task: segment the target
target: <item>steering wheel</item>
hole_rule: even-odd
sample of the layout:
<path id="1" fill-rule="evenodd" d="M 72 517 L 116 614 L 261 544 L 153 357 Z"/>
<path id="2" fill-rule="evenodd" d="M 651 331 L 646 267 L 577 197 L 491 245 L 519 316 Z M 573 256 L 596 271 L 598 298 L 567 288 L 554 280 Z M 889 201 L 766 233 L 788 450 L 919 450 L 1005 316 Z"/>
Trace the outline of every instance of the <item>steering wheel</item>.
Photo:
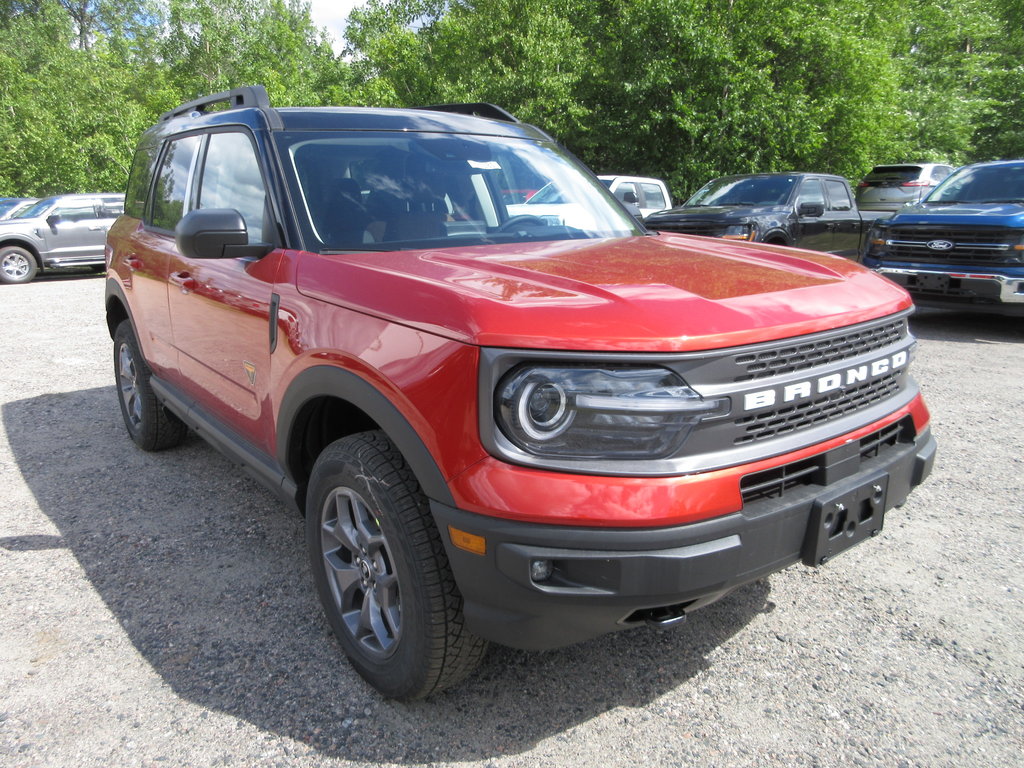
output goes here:
<path id="1" fill-rule="evenodd" d="M 513 216 L 497 228 L 496 232 L 507 232 L 518 227 L 543 227 L 548 225 L 540 217 L 532 215 L 524 214 Z"/>

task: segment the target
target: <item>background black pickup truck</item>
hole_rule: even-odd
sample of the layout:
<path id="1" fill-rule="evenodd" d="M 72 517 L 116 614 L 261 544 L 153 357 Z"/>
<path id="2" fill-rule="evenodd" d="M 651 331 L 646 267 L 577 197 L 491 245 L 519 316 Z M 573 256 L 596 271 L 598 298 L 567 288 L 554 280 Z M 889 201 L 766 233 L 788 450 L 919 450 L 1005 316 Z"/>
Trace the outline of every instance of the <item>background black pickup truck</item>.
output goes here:
<path id="1" fill-rule="evenodd" d="M 858 210 L 848 183 L 843 177 L 824 174 L 796 173 L 775 173 L 728 176 L 709 181 L 682 206 L 650 215 L 644 222 L 651 229 L 740 240 L 787 245 L 853 257 L 857 255 L 866 231 L 881 213 L 873 212 L 863 215 Z"/>

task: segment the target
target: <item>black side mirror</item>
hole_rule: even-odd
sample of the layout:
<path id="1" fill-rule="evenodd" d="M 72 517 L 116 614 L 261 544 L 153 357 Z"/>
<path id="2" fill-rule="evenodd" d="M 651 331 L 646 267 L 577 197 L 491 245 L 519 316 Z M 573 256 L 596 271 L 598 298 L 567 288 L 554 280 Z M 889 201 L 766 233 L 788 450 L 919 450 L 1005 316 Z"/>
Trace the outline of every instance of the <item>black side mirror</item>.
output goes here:
<path id="1" fill-rule="evenodd" d="M 199 209 L 189 213 L 179 221 L 175 229 L 177 247 L 182 254 L 189 258 L 202 259 L 236 258 L 243 257 L 260 258 L 270 252 L 274 247 L 268 243 L 249 243 L 248 234 L 244 219 L 239 212 L 233 209 Z"/>
<path id="2" fill-rule="evenodd" d="M 821 217 L 824 213 L 824 203 L 817 203 L 805 202 L 799 204 L 798 211 L 798 215 L 812 217 Z"/>
<path id="3" fill-rule="evenodd" d="M 55 228 L 57 224 L 61 222 L 62 218 L 59 214 L 52 214 L 46 218 L 46 222 L 49 227 Z"/>

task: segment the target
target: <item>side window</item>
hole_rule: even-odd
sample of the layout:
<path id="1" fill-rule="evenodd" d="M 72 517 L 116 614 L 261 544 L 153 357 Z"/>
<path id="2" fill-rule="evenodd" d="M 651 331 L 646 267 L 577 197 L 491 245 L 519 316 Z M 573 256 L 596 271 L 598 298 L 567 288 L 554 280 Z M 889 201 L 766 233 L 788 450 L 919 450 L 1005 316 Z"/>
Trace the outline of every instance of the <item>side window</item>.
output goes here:
<path id="1" fill-rule="evenodd" d="M 184 214 L 187 199 L 190 174 L 200 141 L 200 136 L 189 136 L 170 142 L 160 165 L 154 192 L 150 224 L 155 227 L 167 230 L 173 230 Z"/>
<path id="2" fill-rule="evenodd" d="M 149 189 L 158 156 L 160 145 L 157 141 L 139 147 L 134 157 L 129 176 L 124 206 L 124 212 L 128 215 L 140 219 L 144 217 L 146 200 L 149 193 Z"/>
<path id="3" fill-rule="evenodd" d="M 935 166 L 932 170 L 932 180 L 936 183 L 944 179 L 952 172 L 952 168 L 948 166 Z"/>
<path id="4" fill-rule="evenodd" d="M 852 210 L 853 204 L 846 186 L 841 181 L 829 179 L 825 179 L 825 183 L 828 194 L 830 204 L 829 209 L 835 211 L 848 211 Z"/>
<path id="5" fill-rule="evenodd" d="M 640 201 L 635 183 L 631 182 L 624 182 L 617 187 L 614 192 L 614 196 L 625 203 L 638 205 Z"/>
<path id="6" fill-rule="evenodd" d="M 62 222 L 79 222 L 85 220 L 97 218 L 95 205 L 94 201 L 77 201 L 77 202 L 58 205 L 52 212 L 51 216 L 59 216 Z"/>
<path id="7" fill-rule="evenodd" d="M 266 207 L 266 191 L 256 155 L 247 135 L 240 133 L 215 133 L 210 136 L 199 196 L 198 208 L 225 208 L 237 210 L 245 220 L 250 242 L 262 242 L 264 238 L 264 218 Z"/>
<path id="8" fill-rule="evenodd" d="M 801 184 L 799 192 L 798 205 L 809 203 L 825 206 L 825 199 L 820 179 L 805 179 Z"/>
<path id="9" fill-rule="evenodd" d="M 668 207 L 667 201 L 661 187 L 657 184 L 645 183 L 641 183 L 641 188 L 645 198 L 646 208 L 664 209 Z"/>

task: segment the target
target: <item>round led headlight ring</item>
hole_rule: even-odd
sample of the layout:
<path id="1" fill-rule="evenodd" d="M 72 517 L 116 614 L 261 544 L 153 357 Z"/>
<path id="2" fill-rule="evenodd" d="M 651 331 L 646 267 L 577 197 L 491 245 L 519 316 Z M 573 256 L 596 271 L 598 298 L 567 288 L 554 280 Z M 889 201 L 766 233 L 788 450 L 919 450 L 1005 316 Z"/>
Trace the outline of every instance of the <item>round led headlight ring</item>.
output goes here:
<path id="1" fill-rule="evenodd" d="M 543 441 L 552 439 L 563 433 L 572 422 L 572 413 L 569 408 L 569 399 L 567 393 L 559 384 L 549 381 L 527 383 L 519 395 L 516 411 L 517 418 L 520 427 L 526 435 L 535 440 Z"/>

